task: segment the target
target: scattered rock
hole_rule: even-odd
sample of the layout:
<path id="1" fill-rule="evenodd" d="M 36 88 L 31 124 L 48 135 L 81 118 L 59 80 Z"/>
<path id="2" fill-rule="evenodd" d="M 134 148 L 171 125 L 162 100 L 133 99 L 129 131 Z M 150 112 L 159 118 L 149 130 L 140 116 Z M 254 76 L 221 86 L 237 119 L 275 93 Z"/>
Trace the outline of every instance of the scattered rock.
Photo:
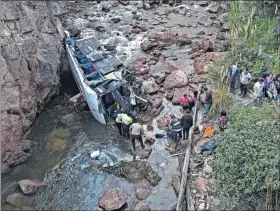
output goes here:
<path id="1" fill-rule="evenodd" d="M 148 126 L 147 124 L 147 131 L 153 131 L 154 129 L 154 127 L 153 126 L 149 124 Z"/>
<path id="2" fill-rule="evenodd" d="M 166 98 L 169 100 L 171 100 L 173 98 L 174 92 L 172 91 L 168 91 L 166 94 Z"/>
<path id="3" fill-rule="evenodd" d="M 172 179 L 171 184 L 174 190 L 177 197 L 178 197 L 178 196 L 180 189 L 180 176 L 176 174 L 175 173 L 172 177 Z"/>
<path id="4" fill-rule="evenodd" d="M 187 85 L 188 81 L 187 75 L 183 72 L 185 71 L 178 70 L 171 73 L 171 74 L 167 76 L 165 81 L 163 85 L 163 86 L 165 89 L 169 89 L 177 87 L 182 87 Z"/>
<path id="5" fill-rule="evenodd" d="M 25 195 L 28 195 L 36 193 L 39 189 L 46 187 L 48 185 L 45 182 L 37 180 L 22 180 L 18 182 L 19 185 L 22 191 Z"/>
<path id="6" fill-rule="evenodd" d="M 121 21 L 121 19 L 117 17 L 115 17 L 110 20 L 114 23 L 117 23 Z"/>
<path id="7" fill-rule="evenodd" d="M 208 180 L 203 178 L 204 177 L 199 176 L 198 178 L 194 183 L 195 188 L 198 192 L 199 194 L 203 194 L 207 191 L 206 186 L 208 184 Z"/>
<path id="8" fill-rule="evenodd" d="M 205 33 L 206 32 L 202 30 L 197 33 L 195 34 L 198 35 L 204 35 Z"/>
<path id="9" fill-rule="evenodd" d="M 138 188 L 136 191 L 136 196 L 139 200 L 143 200 L 149 197 L 152 193 L 153 192 L 149 189 L 145 188 Z"/>
<path id="10" fill-rule="evenodd" d="M 190 90 L 186 87 L 181 87 L 183 88 L 176 88 L 174 92 L 174 97 L 173 95 L 172 103 L 173 105 L 177 105 L 180 104 L 180 97 L 181 97 L 189 91 Z"/>
<path id="11" fill-rule="evenodd" d="M 131 151 L 133 155 L 138 156 L 144 159 L 147 159 L 150 155 L 152 151 L 152 149 L 147 147 L 144 148 L 146 149 L 142 149 L 141 145 L 137 142 L 136 143 L 136 151 L 133 150 L 132 145 L 131 147 Z"/>
<path id="12" fill-rule="evenodd" d="M 150 211 L 151 210 L 149 206 L 145 204 L 141 205 L 141 206 L 139 210 L 142 211 Z"/>
<path id="13" fill-rule="evenodd" d="M 162 120 L 158 120 L 157 123 L 157 125 L 160 130 L 164 130 L 165 128 L 166 122 Z"/>
<path id="14" fill-rule="evenodd" d="M 175 44 L 177 39 L 178 33 L 173 31 L 168 31 L 170 32 L 157 32 L 155 36 L 155 40 L 158 42 L 162 42 L 163 44 L 163 46 L 168 46 L 174 44 Z"/>
<path id="15" fill-rule="evenodd" d="M 190 54 L 194 53 L 199 51 L 200 47 L 200 43 L 196 41 L 191 44 L 192 51 L 191 49 Z"/>
<path id="16" fill-rule="evenodd" d="M 213 52 L 214 50 L 214 44 L 209 40 L 203 40 L 202 43 L 202 47 L 204 52 Z"/>
<path id="17" fill-rule="evenodd" d="M 230 29 L 229 22 L 225 22 L 224 24 L 223 22 L 222 31 L 223 32 L 231 30 Z"/>
<path id="18" fill-rule="evenodd" d="M 193 66 L 195 71 L 198 75 L 207 73 L 207 69 L 205 65 L 204 66 L 203 62 L 199 61 L 197 62 L 195 62 Z"/>
<path id="19" fill-rule="evenodd" d="M 195 2 L 197 3 L 196 4 L 200 6 L 204 7 L 208 6 L 210 1 L 208 0 L 209 1 L 205 0 L 207 1 L 199 0 Z"/>
<path id="20" fill-rule="evenodd" d="M 117 189 L 111 189 L 103 192 L 103 193 L 99 199 L 98 203 L 100 207 L 106 210 L 106 211 L 119 209 L 126 203 L 126 199 L 124 195 L 121 190 Z"/>
<path id="21" fill-rule="evenodd" d="M 106 12 L 110 12 L 110 9 L 106 6 L 102 6 L 102 11 Z"/>
<path id="22" fill-rule="evenodd" d="M 197 23 L 206 27 L 208 27 L 212 25 L 212 21 L 209 16 L 202 16 L 197 22 Z"/>
<path id="23" fill-rule="evenodd" d="M 144 2 L 143 4 L 143 8 L 146 10 L 150 9 L 151 7 L 149 3 L 148 2 Z"/>
<path id="24" fill-rule="evenodd" d="M 216 39 L 222 40 L 226 40 L 227 36 L 225 32 L 218 32 L 216 36 Z"/>
<path id="25" fill-rule="evenodd" d="M 204 202 L 200 204 L 199 205 L 198 210 L 204 210 L 205 208 L 205 203 Z"/>
<path id="26" fill-rule="evenodd" d="M 99 32 L 105 32 L 106 31 L 104 27 L 102 26 L 98 26 L 94 29 L 97 30 Z"/>
<path id="27" fill-rule="evenodd" d="M 209 11 L 211 13 L 217 13 L 220 7 L 218 6 L 220 5 L 213 5 L 213 6 L 207 9 L 207 11 Z"/>
<path id="28" fill-rule="evenodd" d="M 143 123 L 148 123 L 152 121 L 152 117 L 148 115 L 145 115 L 139 120 Z"/>
<path id="29" fill-rule="evenodd" d="M 142 50 L 146 52 L 147 51 L 151 50 L 152 49 L 158 45 L 156 42 L 146 41 L 142 43 L 141 42 L 141 46 L 140 44 Z"/>
<path id="30" fill-rule="evenodd" d="M 163 99 L 158 97 L 159 98 L 154 99 L 152 102 L 152 106 L 153 108 L 157 108 L 163 103 Z"/>
<path id="31" fill-rule="evenodd" d="M 188 35 L 181 35 L 177 37 L 177 45 L 182 46 L 186 45 L 190 45 L 192 42 L 192 40 L 191 39 L 186 36 Z"/>
<path id="32" fill-rule="evenodd" d="M 118 0 L 119 3 L 126 6 L 127 5 L 129 5 L 130 1 L 128 0 Z"/>
<path id="33" fill-rule="evenodd" d="M 142 89 L 145 93 L 149 94 L 153 94 L 159 91 L 160 88 L 159 85 L 158 85 L 153 81 L 144 81 L 142 84 Z"/>
<path id="34" fill-rule="evenodd" d="M 225 24 L 223 23 L 228 22 L 228 13 L 224 13 L 222 14 L 218 17 L 218 21 L 219 20 L 221 24 Z"/>

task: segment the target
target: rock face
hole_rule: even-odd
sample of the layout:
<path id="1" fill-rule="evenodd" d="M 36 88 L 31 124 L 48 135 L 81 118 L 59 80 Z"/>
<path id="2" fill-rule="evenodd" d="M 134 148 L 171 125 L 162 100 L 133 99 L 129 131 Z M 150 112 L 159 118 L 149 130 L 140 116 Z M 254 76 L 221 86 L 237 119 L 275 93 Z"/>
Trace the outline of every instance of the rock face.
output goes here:
<path id="1" fill-rule="evenodd" d="M 23 180 L 18 183 L 22 191 L 25 195 L 28 195 L 36 193 L 38 190 L 47 186 L 46 183 L 38 180 Z"/>
<path id="2" fill-rule="evenodd" d="M 1 174 L 9 171 L 10 167 L 17 165 L 27 160 L 30 155 L 22 146 L 25 144 L 21 140 L 24 134 L 34 121 L 37 113 L 41 110 L 45 102 L 49 100 L 51 96 L 57 93 L 60 81 L 60 57 L 63 49 L 60 36 L 58 32 L 57 27 L 60 23 L 58 16 L 66 12 L 63 3 L 31 2 L 22 2 L 3 2 L 1 5 L 3 23 L 3 27 L 1 31 L 1 41 L 0 70 L 2 74 L 1 81 L 2 90 L 1 95 L 2 102 L 1 119 L 1 143 L 1 155 L 2 161 Z"/>
<path id="3" fill-rule="evenodd" d="M 163 85 L 163 86 L 165 89 L 169 89 L 177 87 L 182 87 L 187 85 L 188 81 L 187 75 L 183 72 L 185 71 L 178 70 L 180 71 L 175 71 L 171 73 L 171 74 L 167 76 Z"/>
<path id="4" fill-rule="evenodd" d="M 124 194 L 118 189 L 113 189 L 105 191 L 104 191 L 102 195 L 99 199 L 99 206 L 104 209 L 110 211 L 108 210 L 113 210 L 120 209 L 126 202 L 126 200 Z"/>

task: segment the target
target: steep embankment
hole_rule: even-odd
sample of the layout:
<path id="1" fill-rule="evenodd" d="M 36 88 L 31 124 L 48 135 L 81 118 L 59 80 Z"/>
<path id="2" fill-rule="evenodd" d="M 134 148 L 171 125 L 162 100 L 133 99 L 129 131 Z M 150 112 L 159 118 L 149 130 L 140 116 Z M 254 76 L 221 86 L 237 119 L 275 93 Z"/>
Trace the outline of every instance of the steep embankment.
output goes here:
<path id="1" fill-rule="evenodd" d="M 51 96 L 57 93 L 60 81 L 60 72 L 61 64 L 60 57 L 63 50 L 60 36 L 56 27 L 60 23 L 59 18 L 62 14 L 66 13 L 63 3 L 37 2 L 15 2 L 2 2 L 2 17 L 1 44 L 0 67 L 2 75 L 1 80 L 1 98 L 2 102 L 1 119 L 1 154 L 2 160 L 1 173 L 9 171 L 10 167 L 23 162 L 30 156 L 32 142 L 26 140 L 22 140 L 22 138 L 35 119 L 37 114 L 42 108 L 45 102 L 49 100 Z"/>

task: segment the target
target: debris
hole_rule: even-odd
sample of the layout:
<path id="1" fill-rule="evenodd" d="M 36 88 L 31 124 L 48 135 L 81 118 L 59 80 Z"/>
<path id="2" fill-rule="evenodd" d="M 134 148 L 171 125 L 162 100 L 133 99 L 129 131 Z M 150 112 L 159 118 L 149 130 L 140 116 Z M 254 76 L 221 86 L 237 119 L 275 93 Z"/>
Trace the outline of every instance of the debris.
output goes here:
<path id="1" fill-rule="evenodd" d="M 100 153 L 100 150 L 97 150 L 92 152 L 91 153 L 90 155 L 92 159 L 99 157 Z"/>
<path id="2" fill-rule="evenodd" d="M 199 194 L 203 194 L 207 191 L 206 186 L 208 184 L 208 180 L 200 176 L 199 176 L 197 180 L 194 182 L 195 188 Z"/>
<path id="3" fill-rule="evenodd" d="M 215 146 L 215 141 L 213 140 L 209 140 L 204 144 L 202 145 L 201 150 L 204 151 L 211 151 L 215 149 L 216 145 Z"/>
<path id="4" fill-rule="evenodd" d="M 82 170 L 90 166 L 91 165 L 86 162 L 85 162 L 81 164 L 81 168 Z"/>
<path id="5" fill-rule="evenodd" d="M 202 138 L 210 138 L 214 136 L 215 129 L 211 126 L 207 126 L 204 131 L 203 134 Z"/>
<path id="6" fill-rule="evenodd" d="M 98 203 L 100 207 L 106 210 L 106 211 L 119 209 L 126 203 L 126 199 L 123 193 L 118 189 L 112 189 L 110 190 L 104 191 L 102 195 L 99 199 Z"/>
<path id="7" fill-rule="evenodd" d="M 36 193 L 39 189 L 46 187 L 48 185 L 45 182 L 37 180 L 22 180 L 18 182 L 19 185 L 22 191 L 25 195 L 28 195 Z"/>

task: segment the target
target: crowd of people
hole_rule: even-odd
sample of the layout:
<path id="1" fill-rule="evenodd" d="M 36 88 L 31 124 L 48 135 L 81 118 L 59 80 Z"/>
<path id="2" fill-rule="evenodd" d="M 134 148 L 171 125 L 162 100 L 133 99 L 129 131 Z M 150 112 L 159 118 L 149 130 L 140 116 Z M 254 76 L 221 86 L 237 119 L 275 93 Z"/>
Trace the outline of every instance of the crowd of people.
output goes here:
<path id="1" fill-rule="evenodd" d="M 255 82 L 253 89 L 253 93 L 255 105 L 261 105 L 262 101 L 266 98 L 270 103 L 274 100 L 279 103 L 280 103 L 280 74 L 278 74 L 274 77 L 273 73 L 269 73 L 267 74 L 265 70 L 262 70 L 257 82 Z M 235 93 L 236 89 L 236 83 L 239 77 L 240 81 L 240 96 L 245 97 L 247 93 L 249 83 L 252 81 L 252 77 L 248 70 L 246 68 L 242 70 L 238 68 L 236 64 L 232 64 L 229 69 L 225 72 L 223 80 L 224 83 L 229 83 L 230 85 L 230 91 L 234 93 Z"/>

